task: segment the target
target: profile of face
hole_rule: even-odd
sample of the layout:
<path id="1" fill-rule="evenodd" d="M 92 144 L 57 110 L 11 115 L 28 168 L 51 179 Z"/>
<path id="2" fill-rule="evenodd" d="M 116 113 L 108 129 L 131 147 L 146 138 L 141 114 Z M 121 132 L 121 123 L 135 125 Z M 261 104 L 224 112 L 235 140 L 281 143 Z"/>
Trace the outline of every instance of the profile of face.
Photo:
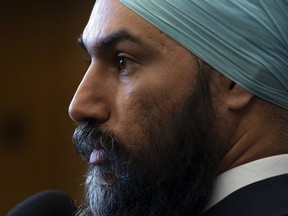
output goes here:
<path id="1" fill-rule="evenodd" d="M 211 77 L 210 71 L 193 55 L 184 48 L 116 0 L 98 0 L 82 36 L 81 43 L 91 58 L 91 64 L 76 92 L 69 109 L 70 117 L 79 124 L 74 133 L 74 142 L 81 157 L 89 161 L 90 166 L 87 176 L 86 185 L 87 191 L 86 202 L 77 215 L 166 215 L 199 215 L 205 206 L 210 196 L 219 163 L 217 149 L 220 139 L 214 129 L 214 113 L 209 84 Z"/>

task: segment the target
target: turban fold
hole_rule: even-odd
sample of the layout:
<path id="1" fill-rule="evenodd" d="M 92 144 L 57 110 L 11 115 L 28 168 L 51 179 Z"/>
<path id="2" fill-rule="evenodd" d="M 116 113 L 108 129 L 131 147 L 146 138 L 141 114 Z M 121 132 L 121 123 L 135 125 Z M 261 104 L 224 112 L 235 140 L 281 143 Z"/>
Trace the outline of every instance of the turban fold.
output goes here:
<path id="1" fill-rule="evenodd" d="M 119 0 L 125 5 L 139 15 L 172 38 L 191 52 L 216 69 L 221 73 L 250 92 L 263 99 L 285 108 L 288 109 L 288 0 Z"/>

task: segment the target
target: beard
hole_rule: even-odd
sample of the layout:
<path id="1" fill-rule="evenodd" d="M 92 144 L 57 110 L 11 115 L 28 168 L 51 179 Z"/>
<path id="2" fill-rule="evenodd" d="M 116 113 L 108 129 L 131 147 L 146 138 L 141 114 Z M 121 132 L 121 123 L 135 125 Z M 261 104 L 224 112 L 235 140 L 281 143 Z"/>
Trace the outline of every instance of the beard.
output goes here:
<path id="1" fill-rule="evenodd" d="M 145 124 L 141 124 L 145 135 L 133 143 L 123 143 L 111 132 L 101 130 L 97 122 L 91 120 L 79 126 L 74 132 L 74 141 L 77 150 L 82 158 L 89 160 L 90 155 L 94 149 L 101 150 L 107 159 L 105 163 L 100 166 L 90 165 L 86 180 L 86 202 L 76 215 L 81 216 L 124 216 L 132 215 L 143 216 L 152 215 L 162 216 L 200 215 L 207 203 L 211 195 L 218 170 L 220 156 L 218 152 L 218 146 L 221 141 L 214 128 L 214 114 L 209 85 L 209 76 L 202 71 L 197 78 L 197 83 L 192 94 L 184 100 L 184 104 L 180 112 L 172 113 L 168 116 L 147 114 L 148 111 L 141 113 L 139 119 L 146 119 Z M 137 146 L 137 151 L 126 146 Z"/>

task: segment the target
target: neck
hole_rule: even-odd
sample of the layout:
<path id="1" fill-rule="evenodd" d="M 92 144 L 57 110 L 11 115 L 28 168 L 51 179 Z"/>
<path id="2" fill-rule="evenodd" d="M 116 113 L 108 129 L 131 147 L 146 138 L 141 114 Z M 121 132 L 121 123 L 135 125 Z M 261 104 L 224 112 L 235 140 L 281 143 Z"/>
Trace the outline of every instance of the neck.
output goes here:
<path id="1" fill-rule="evenodd" d="M 259 159 L 271 156 L 288 153 L 288 141 L 287 132 L 279 122 L 279 119 L 273 111 L 270 106 L 266 106 L 260 105 L 256 103 L 247 111 L 242 115 L 240 119 L 237 123 L 233 133 L 230 140 L 231 145 L 229 147 L 224 156 L 221 164 L 222 164 L 220 171 L 223 172 L 246 163 Z"/>

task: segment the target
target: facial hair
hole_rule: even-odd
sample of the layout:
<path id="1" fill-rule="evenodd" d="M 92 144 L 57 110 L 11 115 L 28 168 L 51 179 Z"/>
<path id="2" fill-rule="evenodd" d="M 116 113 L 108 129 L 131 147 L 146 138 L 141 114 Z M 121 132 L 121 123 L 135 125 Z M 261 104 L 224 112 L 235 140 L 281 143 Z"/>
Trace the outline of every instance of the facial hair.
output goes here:
<path id="1" fill-rule="evenodd" d="M 154 116 L 146 121 L 145 135 L 142 142 L 137 139 L 137 146 L 144 146 L 149 144 L 149 150 L 136 153 L 126 148 L 127 143 L 120 142 L 112 132 L 101 131 L 98 124 L 92 120 L 79 126 L 74 132 L 74 141 L 80 156 L 87 160 L 94 149 L 102 150 L 108 159 L 104 165 L 98 166 L 91 165 L 87 174 L 86 185 L 86 202 L 76 215 L 83 216 L 131 216 L 135 215 L 140 216 L 164 216 L 200 215 L 208 201 L 213 189 L 219 163 L 218 145 L 221 141 L 215 132 L 214 125 L 214 114 L 209 87 L 209 76 L 198 72 L 197 83 L 191 95 L 186 99 L 180 113 L 174 113 L 161 119 Z"/>

